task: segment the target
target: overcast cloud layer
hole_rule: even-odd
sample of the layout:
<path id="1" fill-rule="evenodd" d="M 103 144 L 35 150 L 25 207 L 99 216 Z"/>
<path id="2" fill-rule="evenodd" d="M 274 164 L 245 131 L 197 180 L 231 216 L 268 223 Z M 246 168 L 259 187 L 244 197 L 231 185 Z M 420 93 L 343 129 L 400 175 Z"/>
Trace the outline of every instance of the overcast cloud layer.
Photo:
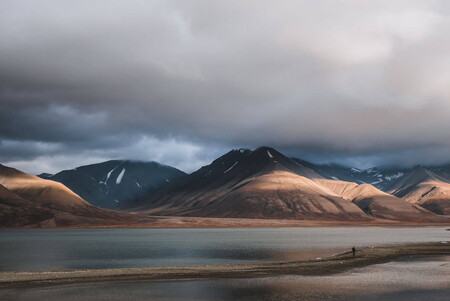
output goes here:
<path id="1" fill-rule="evenodd" d="M 253 1 L 130 1 L 0 0 L 0 162 L 34 173 L 50 172 L 109 159 L 121 158 L 159 161 L 190 172 L 232 148 L 270 145 L 290 155 L 319 162 L 333 161 L 361 167 L 388 164 L 424 164 L 450 162 L 450 1 L 389 0 Z"/>

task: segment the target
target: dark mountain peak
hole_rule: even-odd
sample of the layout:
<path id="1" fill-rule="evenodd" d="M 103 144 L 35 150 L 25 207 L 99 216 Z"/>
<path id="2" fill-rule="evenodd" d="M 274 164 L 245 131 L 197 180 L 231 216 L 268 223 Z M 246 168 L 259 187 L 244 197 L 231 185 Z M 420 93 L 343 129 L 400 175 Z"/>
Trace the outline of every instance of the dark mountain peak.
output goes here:
<path id="1" fill-rule="evenodd" d="M 152 161 L 122 160 L 110 160 L 104 162 L 81 166 L 70 170 L 64 170 L 54 175 L 47 177 L 40 175 L 43 178 L 62 183 L 78 194 L 87 201 L 94 205 L 105 208 L 113 209 L 119 207 L 124 207 L 132 204 L 143 196 L 151 193 L 156 190 L 161 186 L 187 174 L 175 168 Z"/>
<path id="2" fill-rule="evenodd" d="M 64 170 L 56 174 L 52 175 L 42 174 L 38 176 L 43 178 L 50 177 L 54 177 L 59 175 L 63 173 L 73 172 L 84 173 L 88 172 L 95 178 L 102 177 L 106 176 L 109 172 L 119 172 L 124 168 L 152 168 L 156 169 L 163 168 L 175 169 L 173 167 L 159 163 L 155 161 L 147 161 L 119 159 L 110 160 L 98 163 L 96 163 L 80 166 L 72 169 Z"/>
<path id="3" fill-rule="evenodd" d="M 270 147 L 263 146 L 254 150 L 248 157 L 246 161 L 248 161 L 247 163 L 252 165 L 256 167 L 257 166 L 261 168 L 261 169 L 265 167 L 269 168 L 282 169 L 296 169 L 299 165 L 275 149 Z"/>
<path id="4" fill-rule="evenodd" d="M 259 146 L 261 147 L 257 147 L 254 151 L 255 152 L 260 152 L 271 151 L 278 152 L 278 151 L 271 147 L 267 146 Z"/>
<path id="5" fill-rule="evenodd" d="M 248 149 L 244 149 L 234 149 L 226 153 L 213 161 L 211 164 L 204 166 L 198 170 L 192 173 L 192 175 L 198 176 L 203 178 L 225 173 L 229 171 L 233 168 L 241 161 L 252 153 L 252 151 Z"/>
<path id="6" fill-rule="evenodd" d="M 48 179 L 52 177 L 53 175 L 54 174 L 46 173 L 42 173 L 38 175 L 37 176 L 44 179 Z"/>
<path id="7" fill-rule="evenodd" d="M 275 149 L 267 146 L 259 147 L 253 151 L 246 149 L 236 149 L 232 150 L 215 160 L 209 165 L 203 167 L 192 174 L 197 180 L 192 177 L 189 185 L 199 186 L 218 182 L 222 183 L 230 181 L 232 182 L 239 181 L 245 178 L 280 170 L 295 173 L 303 176 L 315 178 L 320 178 L 322 177 L 308 167 L 287 157 Z M 198 179 L 201 181 L 197 183 Z"/>
<path id="8" fill-rule="evenodd" d="M 443 180 L 439 176 L 434 173 L 423 166 L 419 165 L 417 166 L 416 166 L 412 169 L 405 175 L 405 179 L 406 181 L 410 181 L 412 180 L 416 182 L 419 182 L 427 180 Z"/>
<path id="9" fill-rule="evenodd" d="M 212 162 L 222 162 L 231 160 L 244 158 L 246 157 L 252 153 L 252 151 L 248 149 L 233 149 L 221 156 Z"/>
<path id="10" fill-rule="evenodd" d="M 428 169 L 421 165 L 417 165 L 415 166 L 411 169 L 411 171 L 418 172 L 426 172 L 427 170 Z"/>
<path id="11" fill-rule="evenodd" d="M 283 156 L 283 157 L 285 156 L 275 149 L 271 147 L 263 146 L 257 148 L 251 153 L 254 155 L 262 155 L 272 159 L 273 158 L 276 156 Z"/>
<path id="12" fill-rule="evenodd" d="M 266 163 L 274 162 L 278 159 L 286 161 L 286 160 L 291 161 L 289 159 L 276 150 L 272 148 L 263 146 L 265 147 L 260 147 L 254 150 L 246 149 L 242 148 L 238 149 L 234 149 L 228 152 L 222 156 L 213 161 L 211 165 L 215 165 L 218 164 L 227 166 L 227 165 L 236 163 L 237 162 L 250 161 L 254 162 L 257 161 L 261 163 L 265 162 Z"/>
<path id="13" fill-rule="evenodd" d="M 253 150 L 246 148 L 239 148 L 237 149 L 233 149 L 232 151 L 240 152 L 241 153 L 246 154 L 250 154 Z"/>
<path id="14" fill-rule="evenodd" d="M 132 160 L 121 160 L 119 164 L 125 167 L 128 166 L 144 166 L 156 168 L 173 168 L 173 167 L 154 161 L 150 161 Z"/>

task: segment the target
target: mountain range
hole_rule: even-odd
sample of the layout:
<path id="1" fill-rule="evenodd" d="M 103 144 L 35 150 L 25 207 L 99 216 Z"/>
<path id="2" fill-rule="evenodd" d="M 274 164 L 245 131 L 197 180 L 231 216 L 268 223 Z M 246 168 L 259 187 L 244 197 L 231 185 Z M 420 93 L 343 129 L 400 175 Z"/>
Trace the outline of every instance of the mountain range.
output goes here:
<path id="1" fill-rule="evenodd" d="M 396 221 L 419 223 L 450 223 L 450 165 L 408 168 L 372 168 L 364 170 L 333 164 L 315 164 L 296 158 L 289 158 L 271 147 L 261 147 L 254 150 L 238 149 L 232 150 L 191 174 L 187 174 L 175 168 L 154 162 L 143 162 L 124 160 L 115 160 L 84 166 L 54 174 L 41 174 L 39 178 L 0 164 L 0 225 L 5 226 L 54 226 L 147 224 L 159 216 L 210 218 L 263 219 L 381 223 Z M 123 208 L 126 212 L 116 210 Z"/>
<path id="2" fill-rule="evenodd" d="M 245 218 L 261 218 L 323 220 L 343 220 L 366 221 L 375 218 L 394 220 L 425 221 L 442 220 L 439 216 L 420 206 L 382 191 L 371 185 L 339 180 L 333 175 L 324 176 L 323 168 L 315 170 L 314 165 L 298 160 L 288 158 L 274 149 L 267 147 L 262 147 L 252 151 L 243 149 L 231 151 L 210 164 L 187 176 L 165 185 L 143 202 L 139 210 L 154 215 L 202 216 Z"/>

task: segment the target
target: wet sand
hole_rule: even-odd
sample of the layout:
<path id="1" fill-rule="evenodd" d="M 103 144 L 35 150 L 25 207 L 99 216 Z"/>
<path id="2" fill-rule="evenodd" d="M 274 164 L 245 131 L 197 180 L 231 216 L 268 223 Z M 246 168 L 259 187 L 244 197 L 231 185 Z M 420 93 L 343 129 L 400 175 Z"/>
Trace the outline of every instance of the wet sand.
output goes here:
<path id="1" fill-rule="evenodd" d="M 0 272 L 0 287 L 29 286 L 70 283 L 119 281 L 142 280 L 148 281 L 169 280 L 184 280 L 230 278 L 252 278 L 285 275 L 303 275 L 307 276 L 328 275 L 343 272 L 355 268 L 388 262 L 406 257 L 415 256 L 438 255 L 450 255 L 450 242 L 434 242 L 428 243 L 394 245 L 370 247 L 357 251 L 354 257 L 350 251 L 326 258 L 320 258 L 302 261 L 278 262 L 247 264 L 216 265 L 202 266 L 152 268 L 129 268 L 107 269 L 54 271 L 22 272 Z"/>

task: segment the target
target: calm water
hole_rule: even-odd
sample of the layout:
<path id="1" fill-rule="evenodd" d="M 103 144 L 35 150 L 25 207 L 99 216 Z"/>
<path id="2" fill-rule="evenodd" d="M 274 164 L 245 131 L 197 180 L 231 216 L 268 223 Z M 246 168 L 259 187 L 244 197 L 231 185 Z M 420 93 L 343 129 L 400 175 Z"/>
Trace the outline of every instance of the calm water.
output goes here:
<path id="1" fill-rule="evenodd" d="M 194 265 L 298 259 L 325 256 L 347 250 L 353 246 L 360 247 L 379 244 L 450 240 L 450 231 L 446 231 L 446 227 L 391 228 L 377 227 L 315 227 L 311 228 L 228 228 L 150 229 L 24 229 L 0 230 L 0 271 L 25 270 L 40 270 L 97 268 Z"/>

